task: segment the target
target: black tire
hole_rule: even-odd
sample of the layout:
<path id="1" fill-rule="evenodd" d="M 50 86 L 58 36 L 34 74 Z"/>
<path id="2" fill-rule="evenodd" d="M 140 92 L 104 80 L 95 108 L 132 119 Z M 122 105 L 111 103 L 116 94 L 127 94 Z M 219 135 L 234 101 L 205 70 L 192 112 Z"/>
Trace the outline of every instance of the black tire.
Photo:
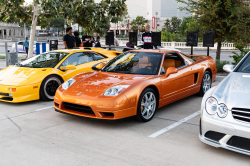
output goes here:
<path id="1" fill-rule="evenodd" d="M 141 94 L 140 98 L 139 99 L 137 109 L 137 113 L 136 117 L 139 121 L 143 122 L 147 122 L 151 120 L 154 117 L 156 109 L 157 109 L 158 105 L 158 101 L 156 94 L 154 90 L 150 88 L 146 88 Z M 146 99 L 146 95 L 148 97 L 150 97 L 151 93 L 152 95 L 151 104 L 148 103 L 150 103 L 149 98 Z M 148 99 L 149 102 L 145 102 L 145 98 L 146 100 Z M 143 111 L 147 111 L 145 113 L 143 115 Z M 141 104 L 144 104 L 148 106 L 144 106 Z M 147 108 L 151 108 L 151 110 L 147 109 Z M 148 116 L 144 115 L 147 113 Z M 154 101 L 155 103 L 152 102 Z M 148 111 L 146 110 L 150 110 Z"/>
<path id="2" fill-rule="evenodd" d="M 202 78 L 202 82 L 201 84 L 200 91 L 198 93 L 199 96 L 204 96 L 205 93 L 211 88 L 212 82 L 211 73 L 209 71 L 205 71 L 205 72 Z"/>
<path id="3" fill-rule="evenodd" d="M 59 76 L 53 75 L 49 75 L 51 76 L 46 77 L 43 81 L 40 88 L 40 99 L 47 101 L 50 101 L 54 99 L 54 96 L 57 89 L 63 82 L 63 81 Z"/>

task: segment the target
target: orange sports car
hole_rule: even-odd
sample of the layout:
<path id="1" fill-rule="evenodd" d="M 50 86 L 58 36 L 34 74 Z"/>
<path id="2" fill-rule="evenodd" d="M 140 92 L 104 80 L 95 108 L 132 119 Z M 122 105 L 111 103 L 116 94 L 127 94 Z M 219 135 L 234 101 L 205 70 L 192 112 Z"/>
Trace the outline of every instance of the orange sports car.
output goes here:
<path id="1" fill-rule="evenodd" d="M 54 102 L 55 110 L 62 113 L 100 119 L 111 119 L 109 120 L 119 119 L 131 116 L 136 116 L 141 121 L 150 121 L 154 116 L 156 109 L 180 99 L 198 93 L 202 96 L 209 89 L 216 76 L 216 66 L 212 57 L 206 56 L 187 56 L 179 51 L 166 49 L 158 50 L 135 50 L 123 53 L 112 60 L 103 67 L 97 71 L 79 74 L 68 80 L 59 87 L 54 98 Z"/>

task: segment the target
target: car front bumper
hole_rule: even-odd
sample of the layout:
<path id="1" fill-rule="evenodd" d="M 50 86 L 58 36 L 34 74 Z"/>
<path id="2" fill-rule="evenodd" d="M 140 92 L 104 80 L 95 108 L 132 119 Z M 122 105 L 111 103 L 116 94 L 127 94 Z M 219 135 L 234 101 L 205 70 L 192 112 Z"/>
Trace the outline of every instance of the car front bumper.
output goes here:
<path id="1" fill-rule="evenodd" d="M 220 119 L 217 115 L 212 115 L 214 116 L 209 115 L 205 112 L 202 113 L 200 124 L 200 130 L 199 139 L 204 143 L 218 148 L 222 148 L 241 153 L 248 155 L 250 155 L 250 131 L 249 124 L 242 122 L 234 120 L 232 116 L 231 111 L 229 111 L 228 116 L 227 114 L 228 119 L 224 121 Z M 230 119 L 230 121 L 227 120 Z M 233 123 L 230 122 L 233 121 Z"/>
<path id="2" fill-rule="evenodd" d="M 99 119 L 104 119 L 113 120 L 120 119 L 136 115 L 137 109 L 136 107 L 130 107 L 130 102 L 129 104 L 128 100 L 124 94 L 118 95 L 120 96 L 115 98 L 109 97 L 100 97 L 89 99 L 91 98 L 76 96 L 64 96 L 62 92 L 58 90 L 54 98 L 54 103 L 55 111 L 62 113 L 92 118 Z"/>
<path id="3" fill-rule="evenodd" d="M 0 101 L 8 102 L 13 103 L 25 102 L 28 101 L 37 100 L 40 98 L 39 95 L 40 84 L 32 84 L 34 85 L 20 86 L 14 86 L 4 85 L 0 85 Z M 14 92 L 10 91 L 10 88 L 14 88 L 17 90 Z"/>

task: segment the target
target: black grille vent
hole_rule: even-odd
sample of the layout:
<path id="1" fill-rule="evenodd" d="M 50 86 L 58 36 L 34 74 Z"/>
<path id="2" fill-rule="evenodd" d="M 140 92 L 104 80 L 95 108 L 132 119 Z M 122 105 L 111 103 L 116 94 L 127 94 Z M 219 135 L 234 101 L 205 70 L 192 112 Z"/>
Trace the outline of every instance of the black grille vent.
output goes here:
<path id="1" fill-rule="evenodd" d="M 0 91 L 0 96 L 9 96 L 9 94 L 7 93 L 1 93 Z"/>
<path id="2" fill-rule="evenodd" d="M 225 136 L 225 134 L 217 132 L 212 131 L 208 131 L 207 133 L 206 131 L 205 137 L 215 141 L 219 141 L 221 139 Z"/>
<path id="3" fill-rule="evenodd" d="M 250 109 L 237 108 L 233 108 L 232 110 L 232 114 L 234 118 L 234 119 L 246 122 L 249 122 L 250 124 Z"/>
<path id="4" fill-rule="evenodd" d="M 69 103 L 64 102 L 63 105 L 65 109 L 74 111 L 82 113 L 90 114 L 94 114 L 93 110 L 89 107 L 87 106 L 80 105 Z"/>
<path id="5" fill-rule="evenodd" d="M 227 143 L 228 145 L 238 148 L 250 151 L 250 139 L 240 137 L 236 136 L 232 136 Z"/>

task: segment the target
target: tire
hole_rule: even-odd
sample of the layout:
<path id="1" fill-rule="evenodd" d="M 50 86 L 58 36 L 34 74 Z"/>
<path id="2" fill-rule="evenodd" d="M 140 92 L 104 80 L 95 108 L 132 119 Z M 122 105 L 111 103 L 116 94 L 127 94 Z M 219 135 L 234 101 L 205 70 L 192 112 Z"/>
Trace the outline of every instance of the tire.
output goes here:
<path id="1" fill-rule="evenodd" d="M 205 71 L 204 75 L 203 76 L 201 85 L 200 90 L 198 93 L 199 96 L 204 96 L 205 93 L 210 89 L 212 84 L 211 73 L 209 71 Z"/>
<path id="2" fill-rule="evenodd" d="M 55 75 L 51 75 L 51 76 L 46 77 L 43 81 L 40 88 L 40 99 L 47 101 L 50 101 L 54 99 L 55 93 L 57 89 L 63 82 L 63 81 L 60 77 Z"/>
<path id="3" fill-rule="evenodd" d="M 139 121 L 143 122 L 147 122 L 151 120 L 154 117 L 156 109 L 157 109 L 157 99 L 156 94 L 154 90 L 150 88 L 146 88 L 141 94 L 140 98 L 139 99 L 137 109 L 137 113 L 136 117 Z"/>

